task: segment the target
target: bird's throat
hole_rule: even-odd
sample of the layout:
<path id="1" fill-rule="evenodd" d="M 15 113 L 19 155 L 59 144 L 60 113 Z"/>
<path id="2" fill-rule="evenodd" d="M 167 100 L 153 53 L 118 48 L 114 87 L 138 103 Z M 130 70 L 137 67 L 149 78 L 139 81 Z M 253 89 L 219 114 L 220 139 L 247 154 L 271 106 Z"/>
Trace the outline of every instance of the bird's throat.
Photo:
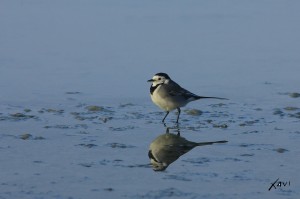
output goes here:
<path id="1" fill-rule="evenodd" d="M 151 96 L 154 92 L 161 84 L 157 84 L 154 86 L 155 85 L 151 85 L 150 90 L 150 92 Z"/>

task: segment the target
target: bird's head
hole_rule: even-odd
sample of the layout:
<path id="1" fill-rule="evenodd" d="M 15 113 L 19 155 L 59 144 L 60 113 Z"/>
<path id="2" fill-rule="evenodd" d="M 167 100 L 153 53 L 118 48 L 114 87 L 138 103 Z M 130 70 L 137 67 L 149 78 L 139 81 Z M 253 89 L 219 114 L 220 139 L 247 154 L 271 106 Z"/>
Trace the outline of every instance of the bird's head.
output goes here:
<path id="1" fill-rule="evenodd" d="M 169 164 L 162 162 L 158 161 L 154 156 L 151 149 L 150 151 L 149 149 L 148 156 L 150 160 L 150 163 L 152 167 L 153 170 L 156 171 L 164 171 L 169 165 Z"/>
<path id="2" fill-rule="evenodd" d="M 152 82 L 152 84 L 155 88 L 156 85 L 168 83 L 170 79 L 170 77 L 165 73 L 159 73 L 155 74 L 152 78 L 153 79 L 148 80 L 148 82 Z"/>

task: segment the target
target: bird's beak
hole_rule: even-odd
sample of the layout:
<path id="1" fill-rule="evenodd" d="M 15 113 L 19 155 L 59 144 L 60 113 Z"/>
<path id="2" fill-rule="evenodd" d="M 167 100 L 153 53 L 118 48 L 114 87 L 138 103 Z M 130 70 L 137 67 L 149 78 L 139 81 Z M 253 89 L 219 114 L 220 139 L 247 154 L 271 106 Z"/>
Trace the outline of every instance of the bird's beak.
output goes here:
<path id="1" fill-rule="evenodd" d="M 146 82 L 153 82 L 155 80 L 151 79 Z"/>

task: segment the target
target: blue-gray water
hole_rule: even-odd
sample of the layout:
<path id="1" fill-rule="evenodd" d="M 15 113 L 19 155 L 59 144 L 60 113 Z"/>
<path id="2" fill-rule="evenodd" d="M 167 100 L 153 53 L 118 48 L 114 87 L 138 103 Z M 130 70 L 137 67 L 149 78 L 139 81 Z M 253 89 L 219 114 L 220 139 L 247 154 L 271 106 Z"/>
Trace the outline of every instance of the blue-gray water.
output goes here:
<path id="1" fill-rule="evenodd" d="M 16 1 L 2 0 L 0 4 L 0 144 L 0 198 L 94 198 L 98 197 L 123 198 L 254 198 L 296 198 L 299 193 L 299 135 L 300 101 L 299 55 L 300 51 L 299 1 L 191 1 L 100 1 L 92 0 Z M 149 164 L 148 149 L 151 142 L 167 130 L 160 121 L 164 115 L 150 100 L 148 79 L 158 72 L 166 72 L 176 81 L 189 90 L 200 95 L 226 97 L 229 101 L 205 100 L 194 102 L 183 108 L 180 126 L 181 136 L 195 142 L 227 140 L 228 143 L 194 148 L 174 162 L 163 172 L 154 172 Z M 278 177 L 280 181 L 290 182 L 289 186 L 268 190 L 270 186 Z M 172 112 L 167 119 L 167 125 L 173 127 L 176 116 Z M 177 133 L 172 128 L 171 133 Z"/>

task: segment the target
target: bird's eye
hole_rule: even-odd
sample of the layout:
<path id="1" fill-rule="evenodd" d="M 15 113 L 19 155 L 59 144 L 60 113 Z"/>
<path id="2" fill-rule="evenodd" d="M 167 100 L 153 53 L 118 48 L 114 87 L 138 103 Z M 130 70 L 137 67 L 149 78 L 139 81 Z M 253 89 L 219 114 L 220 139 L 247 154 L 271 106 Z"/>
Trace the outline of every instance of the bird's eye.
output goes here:
<path id="1" fill-rule="evenodd" d="M 161 78 L 158 78 L 158 80 L 161 80 Z"/>

